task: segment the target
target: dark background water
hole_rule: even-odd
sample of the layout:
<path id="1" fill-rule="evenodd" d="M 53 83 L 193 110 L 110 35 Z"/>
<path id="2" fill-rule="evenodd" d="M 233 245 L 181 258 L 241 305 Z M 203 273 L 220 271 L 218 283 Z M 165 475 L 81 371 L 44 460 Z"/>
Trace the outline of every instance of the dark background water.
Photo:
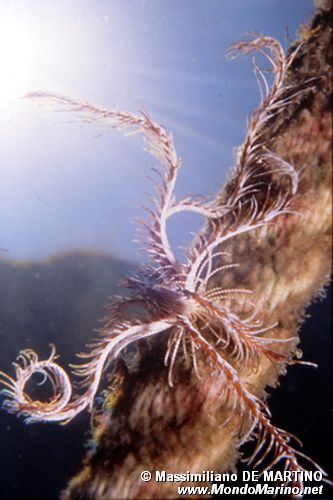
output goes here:
<path id="1" fill-rule="evenodd" d="M 44 360 L 50 353 L 49 343 L 54 342 L 60 355 L 59 362 L 65 367 L 75 359 L 75 352 L 85 351 L 85 343 L 94 336 L 94 329 L 98 327 L 98 321 L 106 314 L 102 308 L 108 301 L 108 296 L 115 293 L 117 281 L 127 275 L 130 265 L 110 256 L 79 253 L 59 255 L 48 261 L 20 265 L 6 261 L 0 261 L 1 288 L 0 293 L 0 318 L 1 369 L 13 374 L 12 363 L 21 349 L 32 347 Z M 1 410 L 0 415 L 1 441 L 0 452 L 0 471 L 1 477 L 0 498 L 40 498 L 46 499 L 57 498 L 69 479 L 80 469 L 81 461 L 86 451 L 85 446 L 89 440 L 89 413 L 82 413 L 69 425 L 49 424 L 25 425 L 22 420 Z"/>

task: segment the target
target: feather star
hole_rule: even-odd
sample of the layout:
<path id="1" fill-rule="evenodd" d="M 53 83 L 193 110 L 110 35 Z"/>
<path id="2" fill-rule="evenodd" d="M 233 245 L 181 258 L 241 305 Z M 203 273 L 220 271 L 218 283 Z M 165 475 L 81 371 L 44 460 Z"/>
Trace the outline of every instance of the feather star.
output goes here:
<path id="1" fill-rule="evenodd" d="M 275 346 L 282 342 L 293 342 L 296 338 L 278 339 L 268 335 L 278 324 L 265 324 L 257 315 L 255 303 L 251 301 L 252 290 L 214 286 L 214 278 L 242 264 L 232 261 L 232 256 L 223 250 L 225 242 L 243 233 L 256 231 L 260 233 L 280 219 L 299 215 L 293 209 L 293 202 L 297 195 L 299 177 L 293 166 L 268 149 L 262 141 L 263 132 L 268 121 L 305 89 L 291 89 L 288 97 L 284 98 L 286 73 L 297 51 L 287 57 L 279 43 L 271 37 L 259 36 L 252 40 L 237 43 L 231 49 L 231 54 L 259 52 L 266 57 L 272 68 L 273 82 L 269 85 L 263 72 L 254 60 L 254 67 L 261 94 L 261 104 L 250 117 L 245 141 L 239 152 L 234 175 L 234 188 L 222 206 L 217 199 L 209 202 L 199 197 L 187 197 L 177 202 L 175 196 L 175 186 L 181 162 L 176 152 L 172 135 L 145 112 L 138 115 L 118 110 L 108 110 L 64 96 L 45 92 L 34 92 L 26 96 L 80 115 L 86 121 L 120 129 L 134 127 L 135 132 L 143 134 L 147 150 L 160 161 L 160 170 L 156 171 L 159 178 L 155 185 L 157 196 L 149 196 L 152 208 L 147 208 L 150 218 L 149 222 L 139 221 L 145 232 L 143 241 L 150 263 L 126 281 L 131 293 L 126 297 L 115 297 L 110 307 L 110 316 L 89 352 L 77 354 L 86 361 L 74 367 L 73 374 L 81 379 L 82 394 L 73 397 L 71 382 L 65 370 L 58 364 L 54 345 L 48 360 L 40 361 L 37 354 L 31 349 L 21 351 L 15 364 L 15 378 L 0 371 L 0 382 L 6 387 L 1 391 L 6 397 L 3 407 L 10 412 L 24 416 L 27 422 L 68 422 L 86 408 L 92 410 L 96 394 L 106 366 L 113 362 L 126 347 L 142 339 L 162 334 L 168 336 L 168 345 L 164 360 L 168 367 L 168 385 L 173 386 L 173 369 L 180 352 L 193 363 L 194 372 L 200 377 L 196 357 L 198 352 L 204 352 L 211 367 L 225 382 L 225 396 L 241 416 L 241 445 L 256 431 L 258 443 L 248 462 L 256 469 L 269 456 L 269 469 L 282 460 L 286 471 L 305 471 L 299 460 L 310 463 L 327 476 L 320 467 L 291 444 L 293 436 L 272 425 L 267 405 L 254 395 L 241 378 L 236 366 L 245 365 L 255 370 L 264 355 L 279 371 L 284 364 L 296 362 L 290 357 L 279 353 Z M 185 211 L 196 212 L 206 217 L 210 223 L 195 238 L 185 257 L 184 264 L 178 261 L 169 242 L 166 223 L 174 215 Z M 26 384 L 36 372 L 51 383 L 53 394 L 46 402 L 31 399 L 25 391 Z M 231 305 L 236 302 L 243 305 L 237 309 Z M 247 313 L 238 313 L 243 308 Z"/>

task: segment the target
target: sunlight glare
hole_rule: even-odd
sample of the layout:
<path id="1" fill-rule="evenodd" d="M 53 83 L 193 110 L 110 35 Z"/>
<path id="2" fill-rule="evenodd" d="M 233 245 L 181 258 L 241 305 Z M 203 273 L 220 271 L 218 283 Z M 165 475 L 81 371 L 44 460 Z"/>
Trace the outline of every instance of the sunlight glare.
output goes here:
<path id="1" fill-rule="evenodd" d="M 36 56 L 36 45 L 31 26 L 13 16 L 0 16 L 0 101 L 3 101 L 20 97 L 33 86 L 34 60 Z"/>

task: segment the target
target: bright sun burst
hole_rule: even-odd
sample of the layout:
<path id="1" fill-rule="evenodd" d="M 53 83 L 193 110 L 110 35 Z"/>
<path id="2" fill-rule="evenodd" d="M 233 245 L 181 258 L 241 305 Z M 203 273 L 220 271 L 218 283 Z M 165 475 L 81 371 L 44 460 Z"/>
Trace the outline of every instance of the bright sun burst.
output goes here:
<path id="1" fill-rule="evenodd" d="M 0 102 L 19 97 L 30 89 L 34 81 L 34 65 L 37 49 L 37 45 L 34 39 L 34 34 L 31 26 L 27 23 L 13 15 L 0 15 Z"/>

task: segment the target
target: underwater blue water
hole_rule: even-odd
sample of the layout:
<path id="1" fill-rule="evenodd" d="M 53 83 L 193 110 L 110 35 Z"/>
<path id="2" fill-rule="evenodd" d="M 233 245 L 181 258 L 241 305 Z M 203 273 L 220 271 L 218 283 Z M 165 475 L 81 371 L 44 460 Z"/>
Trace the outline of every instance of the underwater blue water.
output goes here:
<path id="1" fill-rule="evenodd" d="M 234 164 L 234 150 L 244 139 L 247 115 L 258 103 L 259 95 L 250 59 L 245 57 L 230 61 L 226 60 L 226 48 L 249 32 L 258 31 L 276 37 L 285 45 L 286 28 L 292 38 L 302 21 L 309 19 L 312 11 L 312 0 L 138 0 L 28 1 L 0 2 L 0 26 L 8 17 L 16 30 L 22 22 L 31 42 L 27 72 L 20 88 L 21 95 L 28 91 L 45 90 L 65 94 L 109 107 L 116 107 L 134 112 L 145 109 L 173 133 L 177 150 L 184 162 L 177 187 L 178 195 L 217 193 L 229 167 Z M 138 259 L 137 248 L 132 242 L 134 235 L 133 219 L 144 216 L 140 205 L 145 202 L 144 191 L 153 191 L 146 177 L 157 161 L 142 150 L 142 139 L 138 136 L 125 138 L 123 133 L 80 123 L 75 117 L 65 113 L 55 113 L 17 96 L 2 97 L 0 83 L 0 140 L 1 162 L 0 205 L 0 247 L 5 257 L 21 259 L 39 259 L 61 251 L 94 249 L 132 260 Z M 170 224 L 171 239 L 175 246 L 182 245 L 190 240 L 189 230 L 199 228 L 203 220 L 187 218 Z M 12 43 L 29 44 L 30 40 L 20 40 L 19 33 Z M 5 54 L 11 55 L 10 44 Z"/>

